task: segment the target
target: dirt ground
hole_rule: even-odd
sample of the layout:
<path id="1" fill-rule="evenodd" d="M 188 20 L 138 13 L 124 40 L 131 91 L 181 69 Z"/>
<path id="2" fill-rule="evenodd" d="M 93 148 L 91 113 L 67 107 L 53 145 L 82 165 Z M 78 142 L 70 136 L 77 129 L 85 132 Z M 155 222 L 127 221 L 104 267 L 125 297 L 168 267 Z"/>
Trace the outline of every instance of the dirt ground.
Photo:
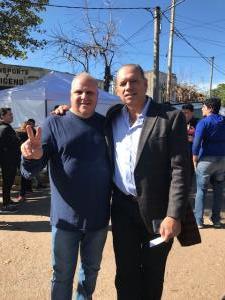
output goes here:
<path id="1" fill-rule="evenodd" d="M 13 214 L 0 214 L 0 300 L 41 300 L 50 299 L 50 281 L 51 275 L 50 252 L 49 200 L 49 188 L 39 191 L 35 191 L 28 197 L 28 201 L 23 204 L 18 212 Z M 201 230 L 202 244 L 190 247 L 182 247 L 175 241 L 167 263 L 164 290 L 162 300 L 220 300 L 225 293 L 225 205 L 223 206 L 222 221 L 224 224 L 221 229 L 215 229 L 209 225 L 204 229 Z M 93 299 L 96 300 L 112 300 L 116 299 L 114 284 L 115 267 L 112 246 L 112 236 L 109 230 L 106 246 L 104 250 L 102 266 L 98 279 L 96 290 Z M 211 193 L 210 191 L 207 206 L 211 203 Z M 16 196 L 16 190 L 13 195 Z M 194 198 L 194 194 L 190 196 Z"/>

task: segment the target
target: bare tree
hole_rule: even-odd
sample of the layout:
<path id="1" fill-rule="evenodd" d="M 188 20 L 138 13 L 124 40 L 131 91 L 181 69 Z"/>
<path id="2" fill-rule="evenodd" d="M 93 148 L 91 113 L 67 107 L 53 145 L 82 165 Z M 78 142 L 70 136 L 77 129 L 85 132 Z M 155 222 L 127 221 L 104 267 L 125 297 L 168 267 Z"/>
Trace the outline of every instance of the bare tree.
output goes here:
<path id="1" fill-rule="evenodd" d="M 57 59 L 61 58 L 72 64 L 76 64 L 77 63 L 81 65 L 83 70 L 87 72 L 89 72 L 89 66 L 91 58 L 96 56 L 91 45 L 83 41 L 78 39 L 72 38 L 69 36 L 64 32 L 63 31 L 61 27 L 54 31 L 52 36 L 51 45 L 56 46 L 56 50 L 57 56 L 53 59 Z"/>
<path id="2" fill-rule="evenodd" d="M 74 35 L 72 36 L 65 33 L 61 27 L 53 32 L 50 43 L 56 48 L 57 53 L 57 57 L 65 60 L 70 63 L 75 64 L 79 64 L 84 71 L 90 72 L 90 66 L 91 62 L 98 62 L 103 61 L 104 69 L 104 90 L 109 92 L 110 83 L 112 80 L 112 65 L 113 59 L 117 49 L 117 46 L 115 42 L 117 35 L 116 24 L 112 20 L 110 13 L 108 22 L 103 22 L 99 20 L 95 21 L 91 20 L 87 9 L 84 14 L 84 26 L 80 28 L 76 26 L 73 26 Z"/>
<path id="3" fill-rule="evenodd" d="M 197 87 L 194 85 L 189 84 L 185 83 L 181 83 L 176 86 L 176 100 L 179 102 L 188 102 L 199 101 L 199 102 L 203 101 L 203 100 L 205 96 L 200 92 L 198 92 Z"/>

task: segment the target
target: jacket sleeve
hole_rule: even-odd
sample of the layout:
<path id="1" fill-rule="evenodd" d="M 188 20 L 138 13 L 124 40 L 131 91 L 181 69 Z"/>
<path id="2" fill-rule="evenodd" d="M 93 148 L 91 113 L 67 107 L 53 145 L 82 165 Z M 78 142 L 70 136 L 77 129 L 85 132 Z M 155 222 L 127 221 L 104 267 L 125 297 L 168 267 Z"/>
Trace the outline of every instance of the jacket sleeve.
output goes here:
<path id="1" fill-rule="evenodd" d="M 50 159 L 54 152 L 54 140 L 53 135 L 51 129 L 51 122 L 47 119 L 44 124 L 42 130 L 42 143 L 43 155 L 41 159 L 36 160 L 32 159 L 33 160 L 25 159 L 22 155 L 21 161 L 21 165 L 20 170 L 21 168 L 21 173 L 24 177 L 28 179 L 33 177 L 37 175 L 47 164 L 49 159 Z"/>
<path id="2" fill-rule="evenodd" d="M 178 112 L 173 119 L 170 130 L 169 139 L 170 162 L 171 166 L 171 180 L 169 192 L 169 199 L 167 212 L 167 216 L 173 217 L 177 219 L 182 219 L 184 216 L 188 200 L 188 195 L 190 183 L 190 162 L 188 150 L 187 130 L 185 121 L 184 116 L 182 112 Z"/>
<path id="3" fill-rule="evenodd" d="M 32 159 L 33 160 L 25 159 L 22 155 L 21 158 L 21 163 L 20 170 L 22 175 L 27 179 L 29 179 L 35 176 L 47 165 L 48 159 L 48 155 L 46 151 L 44 151 L 43 157 L 40 159 L 36 160 Z"/>
<path id="4" fill-rule="evenodd" d="M 15 131 L 13 130 L 11 126 L 6 126 L 2 132 L 1 137 L 1 143 L 2 151 L 1 151 L 4 158 L 5 159 L 14 163 L 19 164 L 20 156 L 19 140 L 16 135 Z"/>
<path id="5" fill-rule="evenodd" d="M 204 127 L 205 129 L 204 123 L 204 119 L 202 120 L 198 123 L 195 131 L 195 135 L 193 143 L 192 150 L 193 155 L 194 155 L 198 156 L 200 151 L 202 140 L 203 142 L 204 132 Z"/>

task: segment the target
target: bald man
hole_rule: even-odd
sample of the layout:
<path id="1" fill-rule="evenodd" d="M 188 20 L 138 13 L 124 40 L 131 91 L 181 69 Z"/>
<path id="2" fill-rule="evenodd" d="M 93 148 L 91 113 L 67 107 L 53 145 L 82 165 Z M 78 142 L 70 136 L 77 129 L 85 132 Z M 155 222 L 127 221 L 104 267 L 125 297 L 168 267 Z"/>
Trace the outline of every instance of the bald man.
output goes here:
<path id="1" fill-rule="evenodd" d="M 92 298 L 101 261 L 103 248 L 106 240 L 109 215 L 111 184 L 111 177 L 103 129 L 105 118 L 95 112 L 98 94 L 97 81 L 87 73 L 82 73 L 74 78 L 71 87 L 71 107 L 69 112 L 61 117 L 53 115 L 47 119 L 43 127 L 42 133 L 39 127 L 35 136 L 29 126 L 27 131 L 29 138 L 21 147 L 23 158 L 23 173 L 26 177 L 37 174 L 49 161 L 49 167 L 51 190 L 51 215 L 52 237 L 52 258 L 53 270 L 51 300 L 70 300 L 72 296 L 73 281 L 79 250 L 81 259 L 76 297 L 80 300 Z"/>
<path id="2" fill-rule="evenodd" d="M 162 294 L 165 269 L 167 258 L 172 246 L 174 237 L 179 236 L 183 228 L 182 225 L 185 218 L 188 196 L 189 171 L 188 164 L 188 151 L 186 125 L 182 112 L 175 110 L 170 106 L 157 103 L 150 98 L 146 96 L 147 84 L 143 69 L 139 65 L 129 64 L 123 66 L 118 70 L 116 80 L 116 91 L 123 104 L 118 104 L 109 110 L 106 119 L 106 131 L 111 152 L 111 160 L 114 167 L 114 174 L 113 179 L 114 183 L 111 214 L 113 241 L 116 265 L 116 275 L 115 282 L 118 300 L 160 300 Z M 154 246 L 154 241 L 149 247 L 149 241 L 159 237 L 160 243 Z M 194 241 L 192 228 L 190 228 L 191 245 Z M 198 232 L 196 224 L 194 228 Z"/>

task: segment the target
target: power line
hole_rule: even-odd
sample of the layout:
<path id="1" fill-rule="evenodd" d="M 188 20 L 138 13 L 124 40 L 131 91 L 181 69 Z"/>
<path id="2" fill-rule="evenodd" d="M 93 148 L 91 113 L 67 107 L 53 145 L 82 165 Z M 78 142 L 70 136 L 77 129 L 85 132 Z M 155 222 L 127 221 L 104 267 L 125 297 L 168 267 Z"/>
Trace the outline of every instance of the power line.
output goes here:
<path id="1" fill-rule="evenodd" d="M 94 7 L 76 6 L 59 5 L 53 4 L 47 4 L 46 6 L 50 7 L 59 8 L 77 9 L 90 10 L 150 10 L 154 8 L 148 7 Z"/>
<path id="2" fill-rule="evenodd" d="M 171 10 L 172 6 L 171 4 L 169 7 L 167 7 L 164 11 L 163 10 L 161 14 L 165 14 L 164 13 Z M 181 0 L 178 2 L 176 2 L 175 7 L 186 1 L 187 0 Z"/>
<path id="3" fill-rule="evenodd" d="M 145 29 L 145 27 L 151 23 L 153 23 L 155 18 L 153 13 L 152 10 L 154 9 L 150 8 L 146 8 L 147 11 L 150 12 L 152 16 L 152 20 L 151 20 L 146 23 L 139 29 L 126 39 L 125 38 L 125 43 L 124 43 L 118 46 L 122 46 L 131 39 L 144 29 Z M 168 7 L 162 12 L 160 13 L 162 14 L 166 12 L 171 9 L 172 6 L 171 5 Z M 187 0 L 182 0 L 178 2 L 177 1 L 175 6 L 177 6 L 184 2 L 185 1 Z"/>
<path id="4" fill-rule="evenodd" d="M 190 58 L 199 59 L 202 57 L 196 56 L 182 55 L 173 55 L 173 57 L 184 58 Z M 167 57 L 167 54 L 163 54 L 165 55 L 161 55 L 159 56 L 163 56 Z"/>
<path id="5" fill-rule="evenodd" d="M 92 10 L 146 10 L 151 12 L 152 14 L 152 9 L 153 11 L 154 7 L 96 7 L 78 6 L 61 5 L 53 4 L 46 4 L 45 6 L 49 7 L 60 8 L 75 9 Z M 187 0 L 180 0 L 180 1 L 176 3 L 176 6 L 182 3 Z M 165 9 L 164 12 L 165 12 L 171 9 L 171 5 Z M 31 4 L 34 5 L 38 5 L 35 3 Z"/>
<path id="6" fill-rule="evenodd" d="M 149 56 L 149 53 L 139 51 L 135 52 L 131 51 L 123 51 L 123 53 L 128 54 L 135 55 L 139 54 L 137 55 Z M 186 58 L 201 59 L 201 57 L 197 56 L 181 55 L 173 55 L 173 57 L 180 58 Z M 168 54 L 161 54 L 158 56 L 165 57 L 166 59 L 167 55 Z M 210 58 L 209 56 L 208 58 Z"/>
<path id="7" fill-rule="evenodd" d="M 182 16 L 182 15 L 177 15 L 178 17 L 180 16 L 182 19 L 176 18 L 176 21 L 189 25 L 192 25 L 190 26 L 182 29 L 184 30 L 192 28 L 200 27 L 199 28 L 203 27 L 206 28 L 206 27 L 211 30 L 216 30 L 218 32 L 224 32 L 224 30 L 225 28 L 217 25 L 213 25 L 213 24 L 223 22 L 225 21 L 225 18 L 214 21 L 208 22 L 199 22 L 199 20 Z M 190 20 L 191 21 L 195 23 L 191 23 L 186 21 L 185 20 Z M 184 21 L 184 17 L 185 19 Z"/>
<path id="8" fill-rule="evenodd" d="M 224 49 L 225 43 L 221 41 L 219 41 L 213 40 L 204 38 L 202 37 L 198 37 L 190 35 L 184 34 L 184 36 L 194 39 L 200 42 L 202 42 L 213 45 L 220 47 L 223 47 Z"/>
<path id="9" fill-rule="evenodd" d="M 192 45 L 182 34 L 183 33 L 179 32 L 179 30 L 175 28 L 174 31 L 174 32 L 176 35 L 178 37 L 187 43 L 193 50 L 199 54 L 202 58 L 203 59 L 208 63 L 210 63 L 210 62 L 207 58 L 206 56 L 205 56 L 198 50 L 193 46 Z M 163 13 L 163 15 L 169 23 L 171 23 L 167 16 Z"/>
<path id="10" fill-rule="evenodd" d="M 121 46 L 125 45 L 126 43 L 128 44 L 130 39 L 131 39 L 137 35 L 140 32 L 148 25 L 154 21 L 154 17 L 153 12 L 154 8 L 152 7 L 95 7 L 77 6 L 60 5 L 54 4 L 47 4 L 46 6 L 50 7 L 59 8 L 75 9 L 92 10 L 145 10 L 151 13 L 152 17 L 152 20 L 146 23 L 139 29 L 126 39 L 124 37 L 125 42 L 120 45 Z M 176 3 L 176 6 L 180 5 L 182 3 L 187 0 L 180 0 L 180 1 Z M 170 6 L 166 8 L 163 12 L 165 12 L 171 9 L 171 4 Z"/>
<path id="11" fill-rule="evenodd" d="M 174 32 L 178 38 L 180 38 L 182 40 L 192 48 L 195 52 L 199 54 L 202 59 L 206 61 L 210 66 L 211 64 L 211 60 L 207 57 L 205 56 L 189 42 L 178 29 L 175 28 Z M 214 63 L 214 69 L 215 69 L 220 73 L 224 75 L 225 75 L 225 73 L 220 70 L 216 64 L 216 67 Z M 168 22 L 170 23 L 170 21 L 167 16 L 163 13 L 163 15 Z"/>
<path id="12" fill-rule="evenodd" d="M 223 19 L 218 19 L 213 21 L 207 22 L 202 23 L 205 25 L 209 25 L 222 22 L 225 22 L 225 18 L 221 18 Z M 188 20 L 187 19 L 191 21 L 199 23 L 199 19 L 196 19 L 182 15 L 178 14 L 176 15 L 182 18 L 182 20 L 184 19 Z"/>
<path id="13" fill-rule="evenodd" d="M 151 20 L 146 23 L 140 28 L 130 36 L 124 40 L 127 42 L 135 36 L 140 32 L 144 30 L 142 29 L 145 29 L 147 25 L 148 25 L 154 21 L 152 20 Z M 125 44 L 127 43 L 122 43 L 124 44 L 119 45 L 120 47 L 124 45 Z"/>
<path id="14" fill-rule="evenodd" d="M 196 52 L 200 55 L 200 57 L 206 61 L 209 65 L 211 65 L 211 61 L 198 50 L 195 47 L 176 29 L 174 33 L 185 42 Z M 215 69 L 220 73 L 224 75 L 225 75 L 224 71 L 223 73 L 218 67 L 220 66 L 217 66 L 214 62 L 214 69 Z"/>

